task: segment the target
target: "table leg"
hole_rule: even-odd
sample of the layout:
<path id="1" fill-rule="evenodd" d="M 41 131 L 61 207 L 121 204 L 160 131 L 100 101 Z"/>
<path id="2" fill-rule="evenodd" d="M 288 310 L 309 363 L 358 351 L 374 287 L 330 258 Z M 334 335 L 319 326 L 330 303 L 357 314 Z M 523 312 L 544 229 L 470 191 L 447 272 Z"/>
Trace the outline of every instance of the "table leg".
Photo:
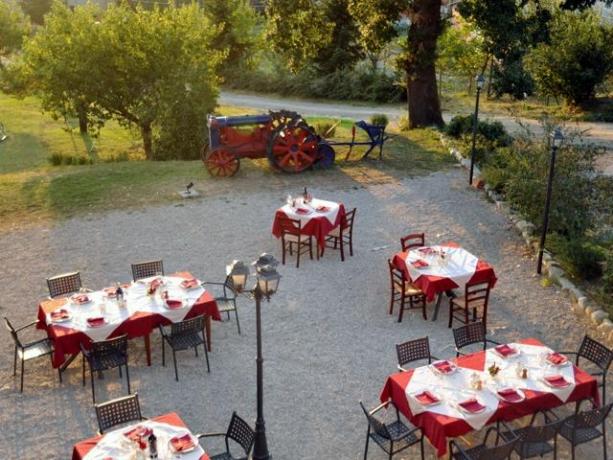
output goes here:
<path id="1" fill-rule="evenodd" d="M 147 362 L 147 366 L 151 366 L 151 353 L 150 338 L 150 334 L 148 334 L 144 336 L 144 341 L 146 353 Z"/>
<path id="2" fill-rule="evenodd" d="M 204 322 L 205 331 L 202 331 L 206 334 L 207 346 L 209 352 L 213 351 L 212 350 L 211 339 L 211 316 L 209 315 L 205 315 L 205 324 Z"/>
<path id="3" fill-rule="evenodd" d="M 434 314 L 432 320 L 432 321 L 436 321 L 438 316 L 439 311 L 442 301 L 443 292 L 440 292 L 437 296 L 437 300 L 435 305 Z"/>

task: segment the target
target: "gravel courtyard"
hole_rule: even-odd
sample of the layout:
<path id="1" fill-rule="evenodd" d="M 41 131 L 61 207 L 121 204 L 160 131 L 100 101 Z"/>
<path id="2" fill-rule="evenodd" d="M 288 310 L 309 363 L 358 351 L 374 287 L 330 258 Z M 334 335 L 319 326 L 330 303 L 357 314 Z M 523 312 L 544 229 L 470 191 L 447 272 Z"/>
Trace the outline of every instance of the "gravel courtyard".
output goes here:
<path id="1" fill-rule="evenodd" d="M 343 202 L 347 208 L 357 207 L 354 256 L 341 263 L 338 252 L 329 251 L 320 262 L 305 259 L 298 271 L 293 260 L 278 268 L 282 276 L 279 292 L 263 308 L 265 407 L 269 447 L 275 459 L 361 459 L 367 425 L 357 401 L 374 406 L 387 375 L 396 369 L 395 343 L 428 335 L 434 355 L 452 357 L 453 335 L 446 325 L 447 311 L 442 307 L 438 322 L 424 321 L 418 312 L 407 312 L 403 324 L 387 314 L 389 289 L 386 259 L 399 249 L 399 236 L 417 230 L 425 231 L 429 244 L 453 240 L 494 266 L 499 280 L 491 296 L 488 332 L 498 342 L 532 336 L 559 350 L 576 350 L 586 329 L 570 311 L 567 300 L 556 287 L 542 288 L 535 274 L 535 261 L 526 255 L 521 241 L 501 214 L 477 192 L 466 188 L 465 172 L 454 168 L 417 178 L 400 178 L 384 169 L 355 168 L 351 174 L 341 170 L 293 176 L 247 174 L 228 180 L 196 185 L 205 197 L 166 206 L 85 216 L 46 227 L 33 227 L 0 235 L 0 263 L 2 267 L 2 295 L 0 312 L 19 326 L 35 318 L 38 301 L 47 295 L 45 277 L 78 269 L 86 286 L 98 289 L 118 280 L 130 280 L 130 263 L 162 257 L 167 273 L 185 269 L 207 281 L 223 281 L 225 264 L 238 257 L 251 262 L 260 252 L 271 252 L 280 258 L 280 245 L 270 232 L 274 211 L 283 204 L 287 193 L 298 194 L 306 184 L 316 197 Z M 160 334 L 152 335 L 153 366 L 146 367 L 143 340 L 130 341 L 130 373 L 133 391 L 138 391 L 145 417 L 177 411 L 194 432 L 225 431 L 233 410 L 253 422 L 255 415 L 255 319 L 253 303 L 243 298 L 238 305 L 243 335 L 238 336 L 235 322 L 213 323 L 213 351 L 210 355 L 211 373 L 207 374 L 204 360 L 188 352 L 178 353 L 180 382 L 175 382 L 172 365 L 162 368 Z M 46 359 L 27 363 L 24 395 L 18 393 L 18 379 L 12 376 L 12 341 L 4 329 L 0 338 L 0 459 L 69 459 L 75 442 L 91 436 L 97 429 L 90 388 L 81 386 L 80 357 L 67 372 L 62 385 Z M 125 395 L 125 383 L 113 371 L 97 384 L 97 401 Z M 579 450 L 578 458 L 602 458 L 600 441 Z M 383 452 L 371 444 L 369 459 L 384 459 Z M 222 449 L 222 443 L 203 445 L 211 453 Z M 409 449 L 402 458 L 418 458 L 418 449 Z M 564 440 L 559 458 L 569 458 Z M 434 458 L 433 448 L 427 447 L 428 458 Z"/>

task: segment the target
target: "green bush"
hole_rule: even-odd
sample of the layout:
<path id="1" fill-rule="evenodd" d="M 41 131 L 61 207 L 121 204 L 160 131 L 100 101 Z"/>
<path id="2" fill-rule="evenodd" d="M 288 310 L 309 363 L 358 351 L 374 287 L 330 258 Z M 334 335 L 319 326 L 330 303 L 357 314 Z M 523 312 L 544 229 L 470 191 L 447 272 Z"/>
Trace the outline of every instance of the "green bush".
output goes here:
<path id="1" fill-rule="evenodd" d="M 557 235 L 550 235 L 547 242 L 547 246 L 561 264 L 564 269 L 569 272 L 575 277 L 589 281 L 595 280 L 603 275 L 602 263 L 607 259 L 603 249 L 589 241 L 574 239 L 569 240 Z"/>
<path id="2" fill-rule="evenodd" d="M 384 114 L 373 114 L 370 118 L 370 123 L 373 125 L 386 127 L 389 123 L 389 121 L 388 117 Z"/>
<path id="3" fill-rule="evenodd" d="M 69 165 L 80 165 L 93 164 L 94 160 L 88 156 L 82 155 L 73 155 L 62 153 L 54 153 L 48 157 L 49 163 L 54 166 Z"/>
<path id="4" fill-rule="evenodd" d="M 487 121 L 479 120 L 475 145 L 475 159 L 478 164 L 484 163 L 489 155 L 497 149 L 503 147 L 509 146 L 512 142 L 512 138 L 506 131 L 502 123 L 495 121 Z M 472 147 L 473 115 L 468 115 L 464 116 L 458 115 L 453 118 L 444 128 L 444 132 L 449 136 L 458 140 L 458 146 L 461 153 L 465 158 L 471 155 Z"/>

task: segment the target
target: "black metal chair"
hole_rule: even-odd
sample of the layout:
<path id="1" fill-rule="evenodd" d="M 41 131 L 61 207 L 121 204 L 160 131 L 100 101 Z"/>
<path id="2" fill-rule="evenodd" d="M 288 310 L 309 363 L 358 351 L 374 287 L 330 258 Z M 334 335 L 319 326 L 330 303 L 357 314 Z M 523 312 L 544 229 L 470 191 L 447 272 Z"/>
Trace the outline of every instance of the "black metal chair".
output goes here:
<path id="1" fill-rule="evenodd" d="M 603 459 L 608 460 L 607 453 L 606 430 L 606 420 L 613 407 L 613 402 L 598 408 L 594 407 L 590 410 L 581 412 L 579 410 L 581 402 L 578 402 L 575 413 L 562 420 L 562 424 L 560 428 L 559 434 L 571 444 L 571 459 L 575 460 L 575 452 L 576 446 L 595 440 L 602 437 L 603 443 Z M 559 417 L 552 411 L 546 411 L 546 416 L 548 420 L 559 420 Z M 601 429 L 597 428 L 601 424 Z"/>
<path id="2" fill-rule="evenodd" d="M 162 338 L 162 363 L 165 367 L 165 343 L 167 342 L 173 353 L 173 359 L 176 381 L 178 381 L 178 373 L 176 357 L 176 352 L 179 351 L 194 348 L 196 357 L 198 354 L 198 346 L 202 345 L 204 349 L 207 367 L 207 371 L 210 372 L 209 360 L 206 340 L 206 336 L 203 332 L 204 322 L 204 316 L 202 315 L 176 323 L 172 323 L 170 327 L 170 334 L 166 330 L 161 324 L 159 327 Z"/>
<path id="3" fill-rule="evenodd" d="M 485 351 L 488 343 L 495 345 L 499 345 L 499 343 L 486 337 L 486 329 L 484 323 L 479 321 L 479 322 L 470 323 L 464 326 L 453 329 L 453 332 L 455 344 L 456 357 L 457 357 L 463 354 L 460 350 L 465 347 L 476 344 L 482 345 L 483 352 Z"/>
<path id="4" fill-rule="evenodd" d="M 50 297 L 53 298 L 64 295 L 78 292 L 82 287 L 81 277 L 79 272 L 72 272 L 55 276 L 46 279 Z"/>
<path id="5" fill-rule="evenodd" d="M 350 256 L 353 256 L 353 228 L 356 211 L 357 209 L 355 208 L 346 213 L 344 226 L 342 223 L 328 234 L 325 239 L 325 246 L 321 250 L 322 257 L 326 248 L 330 248 L 335 250 L 340 249 L 341 261 L 345 261 L 345 252 L 344 247 L 348 244 Z"/>
<path id="6" fill-rule="evenodd" d="M 237 298 L 237 294 L 233 286 L 231 277 L 228 276 L 223 283 L 215 282 L 206 282 L 202 284 L 205 286 L 218 286 L 222 287 L 223 295 L 214 297 L 220 313 L 226 313 L 228 321 L 230 318 L 230 312 L 234 312 L 237 324 L 238 333 L 241 334 L 239 318 L 238 314 L 236 298 Z"/>
<path id="7" fill-rule="evenodd" d="M 15 329 L 7 317 L 3 317 L 7 328 L 14 342 L 14 357 L 13 376 L 15 376 L 17 371 L 17 358 L 21 363 L 20 386 L 20 392 L 23 392 L 24 376 L 24 366 L 25 362 L 47 355 L 51 356 L 54 350 L 52 342 L 48 339 L 42 339 L 35 341 L 26 343 L 22 343 L 19 337 L 19 333 L 32 326 L 36 325 L 39 321 L 35 321 L 19 328 Z M 60 382 L 62 381 L 62 376 L 59 370 L 58 371 Z"/>
<path id="8" fill-rule="evenodd" d="M 394 455 L 414 445 L 419 442 L 420 446 L 421 459 L 424 460 L 424 450 L 423 435 L 419 428 L 410 426 L 401 421 L 398 409 L 390 399 L 370 411 L 368 411 L 360 400 L 360 405 L 368 421 L 368 427 L 364 455 L 364 460 L 367 459 L 369 443 L 371 439 L 387 454 L 390 460 Z M 395 420 L 387 423 L 375 415 L 377 413 L 389 405 L 393 406 L 395 410 Z"/>
<path id="9" fill-rule="evenodd" d="M 555 460 L 557 457 L 557 436 L 564 420 L 559 420 L 549 421 L 545 413 L 543 413 L 544 425 L 535 425 L 536 418 L 539 413 L 534 414 L 528 426 L 511 430 L 503 421 L 503 426 L 509 430 L 500 434 L 503 440 L 510 441 L 517 438 L 518 440 L 514 447 L 514 450 L 521 460 L 537 457 L 542 457 L 552 452 Z M 553 445 L 549 442 L 553 441 Z"/>
<path id="10" fill-rule="evenodd" d="M 150 261 L 131 264 L 131 267 L 134 281 L 144 278 L 146 278 L 157 275 L 164 275 L 163 262 L 162 260 L 156 260 L 154 261 Z"/>
<path id="11" fill-rule="evenodd" d="M 248 460 L 255 438 L 255 432 L 247 422 L 233 412 L 231 420 L 227 430 L 225 433 L 220 432 L 199 434 L 196 436 L 200 439 L 218 437 L 224 437 L 226 447 L 226 451 L 218 454 L 209 455 L 210 460 Z M 244 452 L 245 456 L 235 457 L 231 454 L 230 445 L 230 440 L 240 445 Z"/>
<path id="12" fill-rule="evenodd" d="M 132 422 L 136 421 L 147 420 L 142 416 L 139 401 L 138 394 L 136 393 L 131 395 L 115 399 L 99 404 L 95 405 L 96 414 L 99 428 L 99 434 L 102 434 L 110 428 Z"/>
<path id="13" fill-rule="evenodd" d="M 496 427 L 492 427 L 487 430 L 483 443 L 467 449 L 462 447 L 454 440 L 449 441 L 449 447 L 450 459 L 459 460 L 505 460 L 509 459 L 519 439 L 516 437 L 509 439 L 503 439 L 500 432 Z M 496 433 L 496 440 L 494 445 L 488 446 L 489 437 L 491 433 Z"/>
<path id="14" fill-rule="evenodd" d="M 398 369 L 402 371 L 406 371 L 403 366 L 414 361 L 423 359 L 427 360 L 429 365 L 434 360 L 439 360 L 434 356 L 430 354 L 429 337 L 425 337 L 413 340 L 398 344 L 396 346 L 398 361 Z"/>
<path id="15" fill-rule="evenodd" d="M 90 370 L 90 376 L 93 402 L 95 405 L 95 384 L 94 373 L 100 373 L 105 370 L 118 369 L 120 378 L 122 378 L 122 371 L 121 366 L 125 367 L 128 395 L 130 392 L 130 381 L 128 363 L 128 355 L 127 351 L 128 343 L 126 334 L 117 337 L 102 341 L 93 341 L 89 350 L 84 347 L 83 343 L 80 344 L 83 356 L 82 375 L 82 382 L 85 387 L 85 363 L 87 360 Z"/>
<path id="16" fill-rule="evenodd" d="M 587 370 L 592 376 L 601 378 L 598 387 L 602 389 L 602 401 L 604 405 L 606 402 L 606 378 L 613 359 L 613 351 L 604 345 L 588 336 L 589 335 L 585 335 L 578 351 L 577 352 L 567 351 L 561 352 L 559 353 L 576 356 L 575 364 L 579 367 L 579 363 L 581 358 L 585 359 L 597 367 L 600 371 L 591 371 Z"/>

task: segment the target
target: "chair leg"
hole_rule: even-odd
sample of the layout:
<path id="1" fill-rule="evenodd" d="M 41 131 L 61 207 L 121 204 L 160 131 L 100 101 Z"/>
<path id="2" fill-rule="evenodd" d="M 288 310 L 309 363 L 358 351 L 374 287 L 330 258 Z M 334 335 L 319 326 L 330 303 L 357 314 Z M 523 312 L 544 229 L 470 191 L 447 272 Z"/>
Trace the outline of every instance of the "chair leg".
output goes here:
<path id="1" fill-rule="evenodd" d="M 92 400 L 95 405 L 95 392 L 94 373 L 90 365 L 90 376 L 92 395 Z"/>
<path id="2" fill-rule="evenodd" d="M 282 262 L 283 266 L 285 264 L 285 260 L 286 248 L 285 242 L 286 241 L 282 240 Z"/>
<path id="3" fill-rule="evenodd" d="M 343 261 L 345 260 L 344 247 L 344 242 L 342 238 L 339 238 L 340 242 L 339 240 L 340 247 L 341 261 Z"/>
<path id="4" fill-rule="evenodd" d="M 313 247 L 312 243 L 313 239 L 312 237 L 309 237 L 308 243 L 309 249 L 310 260 L 313 260 Z"/>
<path id="5" fill-rule="evenodd" d="M 195 356 L 198 357 L 198 348 L 196 345 L 194 348 L 195 352 Z"/>
<path id="6" fill-rule="evenodd" d="M 394 300 L 395 302 L 394 293 L 395 295 L 394 290 L 392 286 L 392 288 L 390 298 L 390 304 L 389 313 L 387 314 L 391 315 L 393 314 Z"/>
<path id="7" fill-rule="evenodd" d="M 208 352 L 206 340 L 206 338 L 203 343 L 203 345 L 205 352 L 205 358 L 207 366 L 207 372 L 210 373 L 210 368 Z"/>
<path id="8" fill-rule="evenodd" d="M 452 327 L 453 315 L 453 304 L 450 298 L 449 305 L 449 315 L 448 328 L 450 328 Z"/>
<path id="9" fill-rule="evenodd" d="M 14 348 L 14 367 L 13 376 L 16 376 L 17 368 L 17 361 L 18 349 L 16 345 Z"/>
<path id="10" fill-rule="evenodd" d="M 424 460 L 424 449 L 423 434 L 422 437 L 420 439 L 420 446 L 421 460 Z"/>
<path id="11" fill-rule="evenodd" d="M 118 368 L 119 378 L 121 379 L 123 378 L 122 373 L 121 366 L 118 366 Z"/>
<path id="12" fill-rule="evenodd" d="M 241 334 L 240 327 L 240 325 L 238 313 L 236 305 L 235 304 L 235 309 L 234 309 L 236 320 L 238 332 L 239 336 Z"/>
<path id="13" fill-rule="evenodd" d="M 177 382 L 178 380 L 178 372 L 176 358 L 176 352 L 173 348 L 173 360 L 175 372 L 175 378 Z"/>
<path id="14" fill-rule="evenodd" d="M 364 460 L 367 460 L 368 446 L 369 448 L 369 442 L 370 426 L 369 429 L 367 432 L 365 448 L 364 453 Z"/>
<path id="15" fill-rule="evenodd" d="M 402 322 L 403 318 L 404 308 L 404 304 L 401 304 L 398 317 L 398 321 L 399 323 Z"/>
<path id="16" fill-rule="evenodd" d="M 300 243 L 298 243 L 297 248 L 297 257 L 296 268 L 299 268 L 300 258 L 301 252 L 302 252 L 300 247 Z M 291 242 L 290 244 L 290 256 L 291 254 Z"/>
<path id="17" fill-rule="evenodd" d="M 165 366 L 165 340 L 163 336 L 162 338 L 162 364 L 164 368 Z"/>
<path id="18" fill-rule="evenodd" d="M 603 438 L 603 458 L 605 459 L 609 458 L 607 456 L 607 451 L 606 432 L 606 420 L 603 420 L 602 426 Z M 606 378 L 606 377 L 607 376 L 603 377 Z"/>
<path id="19" fill-rule="evenodd" d="M 84 355 L 82 355 L 82 385 L 85 386 L 85 361 L 86 359 Z"/>
<path id="20" fill-rule="evenodd" d="M 422 305 L 422 311 L 423 319 L 426 320 L 427 320 L 426 304 L 426 300 L 425 297 L 426 296 L 422 297 L 420 301 Z"/>
<path id="21" fill-rule="evenodd" d="M 128 363 L 126 362 L 125 366 L 127 383 L 128 393 L 129 394 L 131 394 L 130 380 L 129 373 Z"/>
<path id="22" fill-rule="evenodd" d="M 21 366 L 20 383 L 20 393 L 24 392 L 23 391 L 24 375 L 24 365 L 25 361 L 22 356 L 21 362 Z"/>

